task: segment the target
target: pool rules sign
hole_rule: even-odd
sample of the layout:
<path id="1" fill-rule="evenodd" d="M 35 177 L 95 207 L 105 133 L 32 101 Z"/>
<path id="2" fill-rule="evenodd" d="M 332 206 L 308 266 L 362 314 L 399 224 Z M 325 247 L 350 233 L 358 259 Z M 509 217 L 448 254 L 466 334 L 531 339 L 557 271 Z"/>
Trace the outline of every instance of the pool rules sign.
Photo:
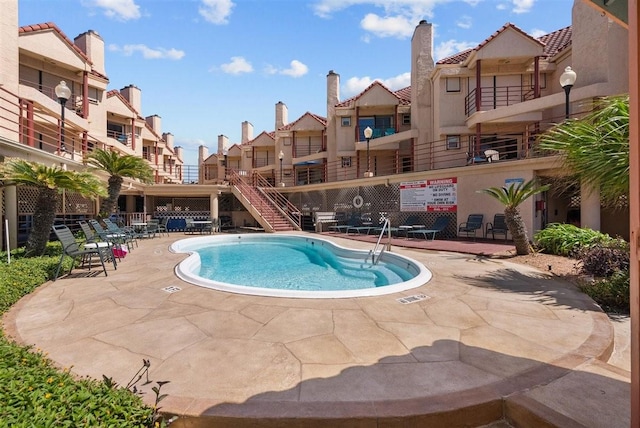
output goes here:
<path id="1" fill-rule="evenodd" d="M 451 178 L 413 181 L 409 182 L 402 182 L 400 185 L 400 207 L 402 212 L 415 211 L 442 212 L 457 212 L 457 178 Z"/>

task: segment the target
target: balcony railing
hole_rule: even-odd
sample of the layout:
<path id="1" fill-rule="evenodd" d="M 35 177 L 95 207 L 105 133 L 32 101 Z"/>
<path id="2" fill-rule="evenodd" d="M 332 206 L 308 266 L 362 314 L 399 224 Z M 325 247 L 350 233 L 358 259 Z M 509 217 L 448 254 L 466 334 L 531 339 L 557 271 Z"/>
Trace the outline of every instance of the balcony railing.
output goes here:
<path id="1" fill-rule="evenodd" d="M 19 84 L 37 89 L 41 93 L 58 103 L 60 103 L 55 93 L 55 87 L 50 87 L 39 83 L 20 78 L 19 80 Z M 77 111 L 76 107 L 81 106 L 82 102 L 82 97 L 77 95 L 72 94 L 65 104 L 65 107 L 74 111 Z M 71 87 L 74 85 L 70 84 L 68 85 Z"/>
<path id="2" fill-rule="evenodd" d="M 478 95 L 477 89 L 473 89 L 465 98 L 465 114 L 468 116 L 478 111 L 492 110 L 501 107 L 517 104 L 534 98 L 534 91 L 528 86 L 499 86 L 497 87 L 481 87 Z M 479 97 L 479 109 L 476 104 Z"/>

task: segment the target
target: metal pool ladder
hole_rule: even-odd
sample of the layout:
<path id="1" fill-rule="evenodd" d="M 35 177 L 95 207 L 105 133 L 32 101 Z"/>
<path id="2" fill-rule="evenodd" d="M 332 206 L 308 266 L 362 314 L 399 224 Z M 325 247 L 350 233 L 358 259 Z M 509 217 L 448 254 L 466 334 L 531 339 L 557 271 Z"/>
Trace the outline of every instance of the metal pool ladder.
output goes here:
<path id="1" fill-rule="evenodd" d="M 365 263 L 371 255 L 371 262 L 373 265 L 377 264 L 380 258 L 385 251 L 385 245 L 383 244 L 381 245 L 382 238 L 384 237 L 385 231 L 388 233 L 388 242 L 386 246 L 388 251 L 390 250 L 391 244 L 391 240 L 390 219 L 386 218 L 381 231 L 375 246 L 373 250 L 370 250 L 365 259 Z"/>

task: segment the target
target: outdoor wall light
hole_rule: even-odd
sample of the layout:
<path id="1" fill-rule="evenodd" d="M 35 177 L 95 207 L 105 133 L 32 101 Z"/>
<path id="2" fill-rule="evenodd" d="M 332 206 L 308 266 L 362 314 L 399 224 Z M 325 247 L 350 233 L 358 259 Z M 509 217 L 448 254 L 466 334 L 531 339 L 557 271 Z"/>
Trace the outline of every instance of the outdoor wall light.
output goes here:
<path id="1" fill-rule="evenodd" d="M 570 99 L 569 95 L 572 88 L 576 80 L 577 76 L 570 66 L 567 66 L 564 71 L 560 77 L 560 85 L 564 88 L 565 94 L 565 119 L 568 119 L 570 114 Z"/>

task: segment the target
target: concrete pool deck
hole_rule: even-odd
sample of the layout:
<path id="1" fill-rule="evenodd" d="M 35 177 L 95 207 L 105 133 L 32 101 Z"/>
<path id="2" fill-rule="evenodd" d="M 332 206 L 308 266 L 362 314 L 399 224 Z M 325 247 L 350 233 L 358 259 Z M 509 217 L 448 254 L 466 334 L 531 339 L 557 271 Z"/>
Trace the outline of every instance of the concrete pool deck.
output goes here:
<path id="1" fill-rule="evenodd" d="M 628 427 L 630 416 L 629 356 L 624 334 L 615 335 L 612 321 L 587 297 L 565 281 L 523 265 L 461 253 L 393 247 L 393 251 L 420 261 L 434 273 L 431 282 L 419 288 L 386 296 L 318 300 L 246 296 L 206 289 L 180 281 L 173 273 L 174 266 L 186 256 L 167 251 L 170 243 L 184 235 L 144 240 L 107 276 L 86 277 L 86 271 L 75 270 L 71 276 L 48 283 L 16 304 L 3 318 L 6 335 L 46 351 L 53 361 L 79 375 L 101 379 L 105 374 L 124 386 L 147 358 L 151 362 L 149 377 L 152 383 L 142 387 L 145 401 L 153 403 L 150 388 L 158 381 L 170 381 L 161 391 L 170 395 L 161 403 L 163 411 L 195 417 L 176 421 L 177 427 L 279 427 L 330 427 L 481 426 L 505 418 L 517 426 Z M 371 244 L 335 237 L 328 237 L 344 247 L 371 249 Z M 426 298 L 404 305 L 397 298 L 422 294 Z"/>

